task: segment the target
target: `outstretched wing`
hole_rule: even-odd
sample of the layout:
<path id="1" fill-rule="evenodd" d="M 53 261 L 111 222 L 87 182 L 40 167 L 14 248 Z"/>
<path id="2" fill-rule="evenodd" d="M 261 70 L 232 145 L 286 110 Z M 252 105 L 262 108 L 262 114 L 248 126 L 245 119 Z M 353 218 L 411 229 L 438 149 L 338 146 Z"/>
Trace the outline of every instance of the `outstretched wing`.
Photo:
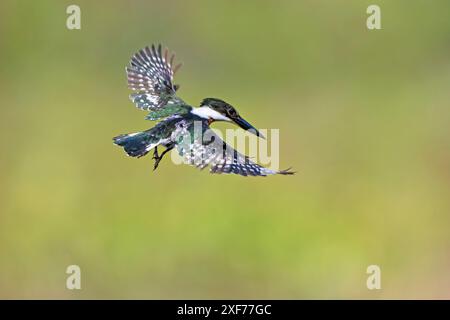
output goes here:
<path id="1" fill-rule="evenodd" d="M 170 57 L 167 47 L 163 54 L 161 44 L 157 48 L 153 45 L 150 47 L 146 47 L 138 51 L 131 59 L 130 64 L 126 69 L 129 88 L 136 92 L 129 96 L 139 109 L 151 111 L 147 117 L 150 120 L 157 120 L 175 114 L 180 114 L 188 112 L 191 108 L 183 100 L 176 96 L 176 91 L 179 87 L 173 84 L 173 77 L 175 73 L 181 65 L 173 66 L 174 59 L 175 55 L 172 53 Z"/>
<path id="2" fill-rule="evenodd" d="M 197 130 L 203 133 L 193 131 L 195 130 L 186 130 L 183 135 L 178 141 L 176 146 L 179 153 L 183 158 L 186 164 L 192 165 L 198 168 L 203 169 L 209 165 L 211 173 L 222 174 L 220 173 L 237 174 L 244 176 L 264 176 L 276 174 L 293 174 L 294 172 L 288 170 L 277 171 L 262 167 L 258 164 L 253 162 L 246 156 L 240 153 L 226 143 L 208 127 L 203 126 L 203 130 Z"/>

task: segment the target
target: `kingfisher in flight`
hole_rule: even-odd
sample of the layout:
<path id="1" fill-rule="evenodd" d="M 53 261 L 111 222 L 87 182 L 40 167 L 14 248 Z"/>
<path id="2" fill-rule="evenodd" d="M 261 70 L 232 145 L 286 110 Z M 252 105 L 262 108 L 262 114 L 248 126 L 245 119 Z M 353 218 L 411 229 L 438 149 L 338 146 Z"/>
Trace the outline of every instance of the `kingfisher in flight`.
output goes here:
<path id="1" fill-rule="evenodd" d="M 210 166 L 210 173 L 227 173 L 245 176 L 264 176 L 277 174 L 290 175 L 294 173 L 289 169 L 278 171 L 265 168 L 252 161 L 246 156 L 238 152 L 226 143 L 210 129 L 211 122 L 220 121 L 231 122 L 261 138 L 264 138 L 260 132 L 244 119 L 240 115 L 233 106 L 222 100 L 214 98 L 204 98 L 199 107 L 192 107 L 176 95 L 179 86 L 173 83 L 173 76 L 182 64 L 174 65 L 174 53 L 170 54 L 167 48 L 163 51 L 161 45 L 153 45 L 140 50 L 132 56 L 130 63 L 126 68 L 128 87 L 134 91 L 129 97 L 138 109 L 149 111 L 146 120 L 160 120 L 155 126 L 147 130 L 140 132 L 120 135 L 113 138 L 114 143 L 122 147 L 129 156 L 138 158 L 144 156 L 153 149 L 154 171 L 166 153 L 175 148 L 186 163 L 201 169 Z M 166 149 L 160 154 L 157 149 L 161 146 Z"/>

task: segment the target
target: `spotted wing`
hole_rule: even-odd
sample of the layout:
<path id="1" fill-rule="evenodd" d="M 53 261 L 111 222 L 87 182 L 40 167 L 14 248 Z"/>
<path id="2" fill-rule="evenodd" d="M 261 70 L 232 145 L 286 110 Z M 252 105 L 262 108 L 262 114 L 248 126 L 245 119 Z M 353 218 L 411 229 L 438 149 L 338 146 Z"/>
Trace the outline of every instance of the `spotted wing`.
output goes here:
<path id="1" fill-rule="evenodd" d="M 180 114 L 188 112 L 191 108 L 183 100 L 176 96 L 176 91 L 179 87 L 173 84 L 173 77 L 175 73 L 181 65 L 181 63 L 174 67 L 174 54 L 169 55 L 167 47 L 163 52 L 160 44 L 157 48 L 153 45 L 150 47 L 146 47 L 138 51 L 131 59 L 130 64 L 126 69 L 129 88 L 136 92 L 131 94 L 130 98 L 139 109 L 150 111 L 146 119 L 153 120 L 164 118 L 173 114 Z"/>
<path id="2" fill-rule="evenodd" d="M 288 170 L 277 171 L 262 167 L 258 164 L 253 162 L 246 156 L 240 153 L 226 143 L 208 127 L 208 130 L 201 130 L 202 134 L 198 134 L 192 130 L 186 130 L 185 135 L 177 142 L 177 149 L 179 153 L 183 158 L 186 164 L 192 165 L 198 168 L 203 169 L 210 165 L 210 172 L 218 174 L 225 173 L 232 174 L 236 174 L 244 176 L 264 176 L 276 174 L 294 174 Z"/>

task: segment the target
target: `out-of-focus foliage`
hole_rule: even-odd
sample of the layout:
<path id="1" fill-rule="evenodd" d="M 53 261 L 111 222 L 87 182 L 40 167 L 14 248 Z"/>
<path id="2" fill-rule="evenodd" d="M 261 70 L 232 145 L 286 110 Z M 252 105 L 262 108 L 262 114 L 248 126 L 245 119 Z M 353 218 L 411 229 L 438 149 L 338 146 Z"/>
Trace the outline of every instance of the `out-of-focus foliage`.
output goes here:
<path id="1" fill-rule="evenodd" d="M 450 236 L 450 172 L 450 1 L 376 1 L 382 11 L 382 30 L 370 31 L 366 29 L 366 7 L 374 1 L 76 1 L 81 8 L 82 30 L 66 30 L 66 1 L 6 1 L 0 3 L 0 270 L 0 298 L 449 298 Z M 195 105 L 206 96 L 222 98 L 234 105 L 246 119 L 259 128 L 280 128 L 280 166 L 294 166 L 298 174 L 286 177 L 250 178 L 210 175 L 187 166 L 177 166 L 165 159 L 154 173 L 151 158 L 129 159 L 110 139 L 115 135 L 154 126 L 129 102 L 124 68 L 134 51 L 153 42 L 164 42 L 186 63 L 177 75 L 181 97 Z M 65 287 L 67 265 L 78 264 L 82 271 L 82 291 L 69 291 Z M 366 287 L 366 267 L 374 263 L 382 269 L 382 291 L 369 291 Z"/>

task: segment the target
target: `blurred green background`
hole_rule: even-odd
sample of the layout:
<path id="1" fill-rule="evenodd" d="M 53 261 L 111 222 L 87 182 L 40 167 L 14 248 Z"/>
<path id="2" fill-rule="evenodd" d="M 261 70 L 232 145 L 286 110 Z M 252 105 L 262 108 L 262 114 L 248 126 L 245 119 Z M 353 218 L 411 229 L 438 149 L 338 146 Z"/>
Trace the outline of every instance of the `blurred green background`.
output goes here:
<path id="1" fill-rule="evenodd" d="M 450 298 L 450 125 L 450 1 L 362 1 L 94 1 L 4 1 L 0 3 L 0 169 L 0 298 L 288 298 Z M 129 100 L 124 69 L 134 51 L 154 42 L 162 42 L 176 52 L 183 65 L 175 80 L 181 84 L 180 96 L 195 105 L 206 96 L 222 98 L 234 105 L 250 122 L 261 128 L 280 128 L 280 167 L 293 166 L 299 173 L 289 177 L 249 178 L 215 175 L 163 161 L 154 174 L 150 157 L 131 159 L 111 143 L 112 136 L 153 126 Z M 366 267 L 374 263 L 382 267 L 382 291 L 366 289 Z M 366 27 L 366 6 L 375 3 L 381 7 L 382 30 L 369 31 Z M 80 265 L 82 274 L 82 291 L 65 289 L 67 265 Z M 82 30 L 66 29 L 66 6 L 76 3 L 81 7 Z"/>

